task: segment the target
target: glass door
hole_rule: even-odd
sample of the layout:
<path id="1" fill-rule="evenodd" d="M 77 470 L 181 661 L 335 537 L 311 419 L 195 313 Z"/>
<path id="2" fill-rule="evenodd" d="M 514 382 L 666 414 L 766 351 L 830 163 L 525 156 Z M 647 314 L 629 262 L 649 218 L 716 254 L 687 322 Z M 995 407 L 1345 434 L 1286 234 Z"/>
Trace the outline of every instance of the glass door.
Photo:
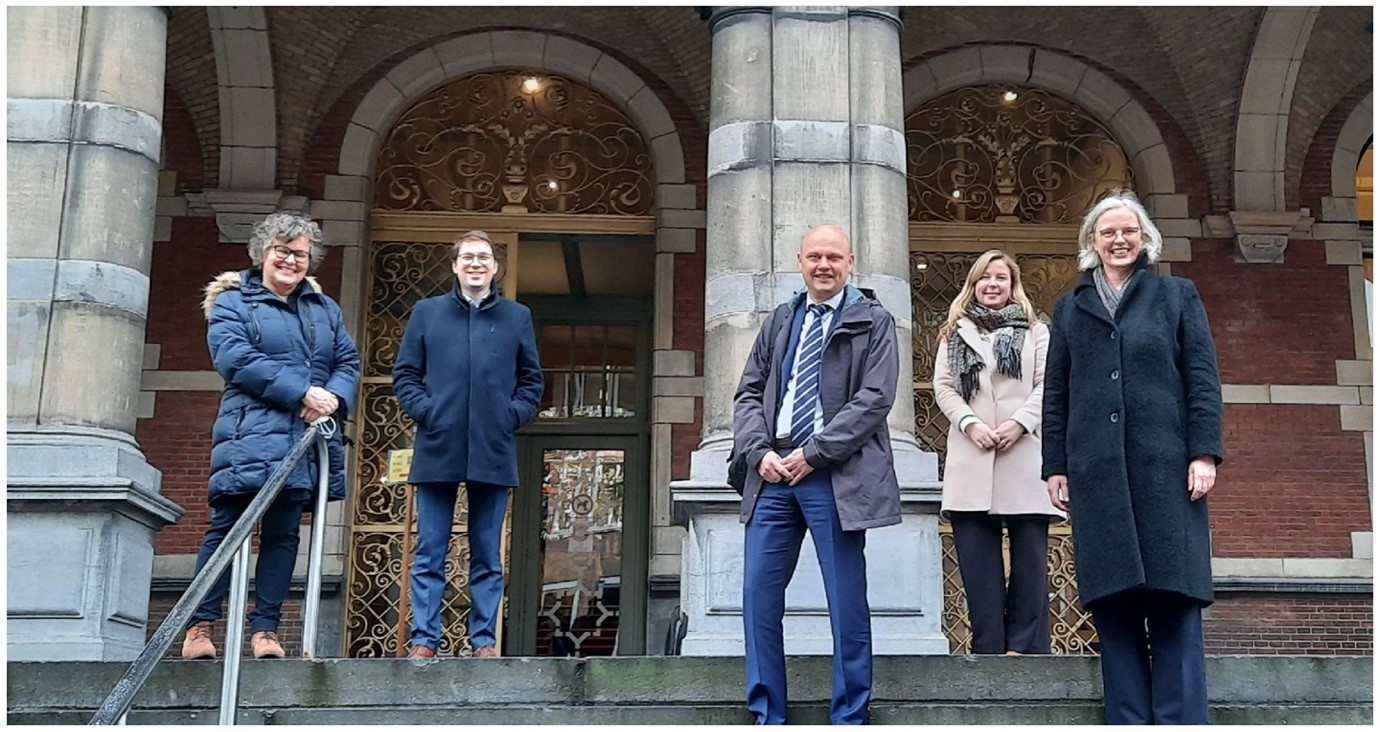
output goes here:
<path id="1" fill-rule="evenodd" d="M 642 653 L 645 609 L 646 533 L 633 517 L 646 514 L 646 487 L 635 477 L 646 472 L 637 464 L 644 461 L 636 436 L 531 436 L 524 441 L 521 494 L 514 497 L 514 541 L 513 574 L 509 592 L 510 613 L 505 644 L 511 655 L 590 657 Z"/>

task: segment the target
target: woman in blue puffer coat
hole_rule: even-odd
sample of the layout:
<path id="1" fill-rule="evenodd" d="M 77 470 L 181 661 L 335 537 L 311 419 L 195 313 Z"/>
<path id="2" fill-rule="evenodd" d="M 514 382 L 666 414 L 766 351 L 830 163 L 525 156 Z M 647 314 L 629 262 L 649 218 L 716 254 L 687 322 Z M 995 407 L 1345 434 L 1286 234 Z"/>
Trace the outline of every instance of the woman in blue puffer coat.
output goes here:
<path id="1" fill-rule="evenodd" d="M 252 268 L 220 274 L 207 286 L 203 306 L 208 322 L 208 343 L 213 363 L 226 382 L 214 427 L 209 488 L 210 522 L 195 565 L 198 573 L 311 422 L 325 415 L 343 423 L 355 399 L 361 370 L 358 352 L 344 325 L 340 308 L 307 273 L 318 267 L 325 253 L 320 227 L 307 217 L 279 211 L 256 225 L 248 247 Z M 310 455 L 299 462 L 261 521 L 254 610 L 248 616 L 254 657 L 284 657 L 276 633 L 296 558 L 301 517 L 311 506 L 318 480 L 318 464 Z M 209 628 L 219 618 L 231 577 L 227 569 L 195 611 L 182 648 L 183 658 L 215 658 L 217 652 Z M 344 497 L 345 479 L 341 433 L 339 429 L 329 442 L 329 490 L 332 501 Z"/>

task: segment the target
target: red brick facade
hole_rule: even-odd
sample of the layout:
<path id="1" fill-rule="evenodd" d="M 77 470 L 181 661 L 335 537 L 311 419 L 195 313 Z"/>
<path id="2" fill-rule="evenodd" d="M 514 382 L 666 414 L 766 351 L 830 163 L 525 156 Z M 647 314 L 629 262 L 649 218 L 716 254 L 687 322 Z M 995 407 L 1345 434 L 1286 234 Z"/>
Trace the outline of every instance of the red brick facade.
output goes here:
<path id="1" fill-rule="evenodd" d="M 1336 597 L 1323 595 L 1271 596 L 1237 596 L 1220 598 L 1209 610 L 1204 620 L 1205 645 L 1208 653 L 1215 655 L 1247 654 L 1270 655 L 1373 655 L 1373 600 L 1368 597 Z"/>
<path id="2" fill-rule="evenodd" d="M 1212 497 L 1213 555 L 1222 558 L 1351 558 L 1353 532 L 1371 531 L 1371 509 L 1362 432 L 1343 430 L 1338 406 L 1228 403 L 1225 412 L 1225 461 Z M 1292 240 L 1282 264 L 1249 265 L 1236 262 L 1231 239 L 1193 239 L 1191 261 L 1172 264 L 1173 274 L 1194 279 L 1207 307 L 1225 385 L 1337 385 L 1336 361 L 1356 359 L 1348 267 L 1327 264 L 1323 241 Z M 1222 80 L 1214 69 L 1213 91 L 1172 94 L 1176 69 L 1119 63 L 1111 50 L 1081 55 L 1064 42 L 1022 41 L 1090 64 L 1128 91 L 1155 123 L 1173 161 L 1176 192 L 1187 197 L 1189 219 L 1227 215 L 1232 209 L 1231 169 L 1234 126 L 1218 118 L 1237 109 L 1220 101 Z M 1223 594 L 1205 623 L 1209 653 L 1371 654 L 1372 600 L 1356 595 Z M 171 240 L 154 246 L 146 343 L 160 346 L 160 371 L 209 371 L 200 290 L 218 272 L 248 266 L 243 244 L 221 244 L 213 217 L 186 216 L 173 219 Z M 477 31 L 469 27 L 371 53 L 377 60 L 348 81 L 331 76 L 329 63 L 279 90 L 300 95 L 278 103 L 304 107 L 279 116 L 296 140 L 279 146 L 278 176 L 282 190 L 320 200 L 326 176 L 334 174 L 348 123 L 368 91 L 399 62 L 448 38 Z M 163 472 L 163 493 L 188 511 L 181 521 L 157 534 L 156 551 L 164 556 L 195 553 L 207 522 L 205 501 L 210 434 L 220 394 L 208 391 L 159 391 L 153 418 L 139 420 L 136 436 L 150 463 Z M 164 170 L 177 172 L 177 194 L 217 187 L 219 124 L 198 45 L 207 38 L 204 13 L 178 9 L 170 33 L 169 84 L 164 120 Z M 664 103 L 678 129 L 686 167 L 700 209 L 706 205 L 708 63 L 696 60 L 688 81 L 652 71 L 667 62 L 642 63 L 643 56 L 588 36 L 567 34 L 610 55 L 635 72 Z M 700 230 L 694 252 L 674 255 L 672 349 L 694 352 L 696 374 L 703 373 L 705 232 Z M 1351 88 L 1319 123 L 1298 179 L 1299 202 L 1320 216 L 1321 198 L 1332 195 L 1330 163 L 1341 126 L 1372 87 L 1369 82 Z M 909 10 L 907 67 L 964 46 L 983 45 L 963 23 L 941 23 L 928 40 L 915 30 L 932 10 Z M 700 443 L 702 399 L 696 398 L 695 422 L 671 425 L 671 479 L 688 478 L 690 454 Z M 316 276 L 331 295 L 340 293 L 342 257 L 333 251 Z M 300 613 L 295 598 L 286 607 L 283 635 L 291 651 L 300 648 Z M 269 17 L 309 24 L 319 12 L 277 8 Z M 1081 24 L 1068 20 L 1050 23 L 1044 32 L 1078 34 Z M 166 614 L 171 599 L 155 595 L 151 628 Z M 701 42 L 699 27 L 688 25 L 677 32 L 687 46 Z M 335 36 L 320 42 L 338 51 L 351 46 Z M 554 30 L 504 24 L 481 30 Z M 1241 32 L 1232 31 L 1231 48 L 1250 45 Z M 350 10 L 350 24 L 366 24 L 366 13 Z M 1227 77 L 1239 84 L 1240 68 Z"/>

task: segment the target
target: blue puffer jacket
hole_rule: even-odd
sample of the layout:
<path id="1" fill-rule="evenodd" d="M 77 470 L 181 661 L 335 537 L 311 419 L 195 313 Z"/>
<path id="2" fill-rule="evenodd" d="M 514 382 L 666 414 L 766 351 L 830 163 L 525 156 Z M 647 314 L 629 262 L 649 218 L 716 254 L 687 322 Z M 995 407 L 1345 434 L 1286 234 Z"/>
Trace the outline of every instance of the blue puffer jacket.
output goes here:
<path id="1" fill-rule="evenodd" d="M 302 400 L 310 386 L 321 386 L 339 398 L 340 407 L 334 416 L 338 429 L 329 442 L 331 500 L 345 497 L 343 423 L 354 404 L 361 372 L 358 352 L 344 325 L 340 308 L 311 277 L 304 280 L 286 303 L 264 287 L 259 268 L 220 274 L 206 287 L 203 308 L 209 323 L 207 337 L 212 361 L 225 382 L 218 415 L 213 427 L 209 502 L 213 504 L 235 494 L 251 494 L 259 491 L 309 425 L 298 416 Z M 308 451 L 283 488 L 303 497 L 314 494 L 318 479 L 315 451 Z"/>

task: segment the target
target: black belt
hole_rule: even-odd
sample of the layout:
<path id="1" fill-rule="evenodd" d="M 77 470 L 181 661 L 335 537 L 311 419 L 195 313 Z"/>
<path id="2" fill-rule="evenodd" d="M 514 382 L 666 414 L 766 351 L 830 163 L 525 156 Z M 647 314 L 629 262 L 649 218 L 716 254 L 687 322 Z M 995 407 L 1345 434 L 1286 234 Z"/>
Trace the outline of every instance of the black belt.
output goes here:
<path id="1" fill-rule="evenodd" d="M 771 441 L 771 448 L 780 450 L 782 449 L 789 450 L 793 450 L 802 446 L 789 438 L 777 438 Z"/>

